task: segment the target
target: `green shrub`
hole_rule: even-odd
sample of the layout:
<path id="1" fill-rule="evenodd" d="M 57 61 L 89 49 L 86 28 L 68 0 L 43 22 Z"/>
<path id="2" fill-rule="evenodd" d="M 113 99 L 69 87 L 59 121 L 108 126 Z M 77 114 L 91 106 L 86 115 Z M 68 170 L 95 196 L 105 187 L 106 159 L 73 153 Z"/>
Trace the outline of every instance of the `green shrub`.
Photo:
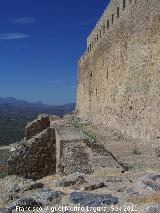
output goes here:
<path id="1" fill-rule="evenodd" d="M 136 146 L 135 146 L 132 151 L 134 152 L 132 153 L 137 155 L 142 154 L 142 153 L 138 147 Z"/>
<path id="2" fill-rule="evenodd" d="M 135 170 L 135 169 L 134 165 L 129 164 L 127 163 L 123 163 L 123 165 L 126 170 L 126 171 Z"/>
<path id="3" fill-rule="evenodd" d="M 3 150 L 0 150 L 0 161 L 7 161 L 9 157 L 9 150 L 7 149 Z"/>
<path id="4" fill-rule="evenodd" d="M 8 174 L 8 167 L 6 166 L 2 166 L 4 167 L 0 166 L 0 179 L 1 179 L 7 176 Z"/>

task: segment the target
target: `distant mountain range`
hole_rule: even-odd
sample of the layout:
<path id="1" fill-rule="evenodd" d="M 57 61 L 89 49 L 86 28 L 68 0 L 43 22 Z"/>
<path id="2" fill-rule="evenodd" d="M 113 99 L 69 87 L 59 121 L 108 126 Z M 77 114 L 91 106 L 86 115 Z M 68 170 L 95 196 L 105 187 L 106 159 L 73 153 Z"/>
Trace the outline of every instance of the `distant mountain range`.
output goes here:
<path id="1" fill-rule="evenodd" d="M 20 115 L 31 115 L 29 114 L 35 115 L 33 114 L 37 115 L 39 113 L 44 113 L 60 115 L 61 116 L 74 110 L 75 108 L 75 103 L 70 103 L 58 106 L 52 105 L 46 105 L 40 102 L 35 103 L 31 103 L 23 100 L 18 100 L 12 97 L 10 97 L 4 98 L 0 97 L 0 116 L 6 114 L 6 113 L 11 115 L 11 114 L 13 115 L 18 113 Z"/>
<path id="2" fill-rule="evenodd" d="M 54 106 L 46 105 L 40 102 L 34 103 L 30 103 L 26 101 L 22 100 L 18 100 L 12 97 L 8 97 L 10 98 L 0 98 L 0 146 L 5 145 L 7 145 L 21 140 L 24 136 L 24 129 L 27 123 L 28 122 L 32 121 L 34 119 L 39 115 L 37 114 L 49 114 L 62 116 L 67 113 L 72 112 L 75 108 L 75 103 L 71 103 L 63 105 L 58 106 Z"/>

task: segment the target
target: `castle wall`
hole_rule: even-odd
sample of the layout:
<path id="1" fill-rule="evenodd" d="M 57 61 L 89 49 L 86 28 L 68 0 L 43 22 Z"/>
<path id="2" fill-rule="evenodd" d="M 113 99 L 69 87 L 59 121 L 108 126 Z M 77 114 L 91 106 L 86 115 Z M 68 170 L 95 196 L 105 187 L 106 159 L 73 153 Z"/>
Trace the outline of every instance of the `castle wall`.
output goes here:
<path id="1" fill-rule="evenodd" d="M 88 47 L 84 54 L 79 60 L 78 69 L 77 105 L 76 109 L 79 116 L 90 120 L 95 124 L 101 124 L 106 127 L 116 129 L 135 138 L 145 139 L 145 141 L 151 140 L 156 141 L 160 139 L 160 129 L 159 125 L 160 121 L 160 0 L 112 0 L 108 7 L 94 29 L 89 36 L 87 40 Z M 119 9 L 119 14 L 116 13 Z"/>

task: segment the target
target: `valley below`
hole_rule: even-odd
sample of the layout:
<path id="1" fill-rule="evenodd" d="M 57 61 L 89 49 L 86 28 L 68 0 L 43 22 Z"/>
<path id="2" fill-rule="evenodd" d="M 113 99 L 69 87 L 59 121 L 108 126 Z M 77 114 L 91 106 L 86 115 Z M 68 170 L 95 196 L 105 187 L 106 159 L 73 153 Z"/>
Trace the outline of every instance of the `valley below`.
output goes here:
<path id="1" fill-rule="evenodd" d="M 11 98 L 0 98 L 0 147 L 3 146 L 7 146 L 10 144 L 20 141 L 24 136 L 24 129 L 27 123 L 32 121 L 33 120 L 40 114 L 52 114 L 56 115 L 61 116 L 74 110 L 76 104 L 72 103 L 58 106 L 46 105 L 40 102 L 36 103 L 30 103 L 22 100 L 18 100 L 14 98 L 10 97 Z"/>

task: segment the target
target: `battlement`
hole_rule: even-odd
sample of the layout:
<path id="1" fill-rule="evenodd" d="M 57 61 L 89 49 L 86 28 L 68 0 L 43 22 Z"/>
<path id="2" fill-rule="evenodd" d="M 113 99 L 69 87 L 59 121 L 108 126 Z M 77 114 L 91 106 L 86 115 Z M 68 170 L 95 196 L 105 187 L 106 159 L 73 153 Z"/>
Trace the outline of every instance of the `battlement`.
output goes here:
<path id="1" fill-rule="evenodd" d="M 89 35 L 87 39 L 87 48 L 83 54 L 80 58 L 79 63 L 83 62 L 87 57 L 95 48 L 104 37 L 107 37 L 111 30 L 118 24 L 119 24 L 119 19 L 123 18 L 123 17 L 125 14 L 125 12 L 131 9 L 134 9 L 137 4 L 138 4 L 137 0 L 111 0 L 110 2 L 104 11 L 102 15 L 98 21 L 96 25 L 92 31 Z"/>

